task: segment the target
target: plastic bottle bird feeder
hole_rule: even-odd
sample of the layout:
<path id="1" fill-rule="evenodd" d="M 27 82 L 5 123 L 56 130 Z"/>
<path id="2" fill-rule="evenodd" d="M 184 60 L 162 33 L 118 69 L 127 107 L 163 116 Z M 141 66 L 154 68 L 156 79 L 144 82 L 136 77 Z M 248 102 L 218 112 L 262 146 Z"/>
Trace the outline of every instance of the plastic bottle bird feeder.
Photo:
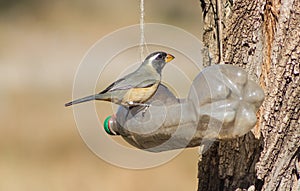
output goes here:
<path id="1" fill-rule="evenodd" d="M 257 122 L 256 112 L 264 100 L 264 92 L 256 83 L 249 79 L 247 73 L 240 68 L 230 65 L 214 65 L 207 68 L 200 72 L 193 82 L 188 95 L 187 99 L 178 99 L 169 90 L 166 86 L 160 85 L 154 96 L 148 101 L 151 105 L 144 115 L 142 115 L 143 107 L 135 107 L 129 110 L 120 106 L 117 112 L 114 116 L 108 118 L 104 124 L 106 132 L 112 135 L 120 135 L 129 143 L 138 148 L 153 152 L 157 152 L 182 148 L 199 146 L 202 141 L 209 140 L 216 140 L 233 139 L 242 136 L 251 130 Z"/>

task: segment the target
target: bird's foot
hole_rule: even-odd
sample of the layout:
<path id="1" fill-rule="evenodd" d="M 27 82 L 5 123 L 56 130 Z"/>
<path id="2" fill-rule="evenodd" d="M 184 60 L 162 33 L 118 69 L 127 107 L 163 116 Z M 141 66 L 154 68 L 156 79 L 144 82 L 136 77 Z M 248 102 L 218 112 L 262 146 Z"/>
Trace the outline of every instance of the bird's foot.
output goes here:
<path id="1" fill-rule="evenodd" d="M 144 104 L 144 109 L 142 111 L 142 115 L 144 118 L 144 116 L 146 112 L 149 108 L 151 105 L 150 104 L 146 104 L 145 106 Z"/>
<path id="2" fill-rule="evenodd" d="M 143 107 L 142 110 L 142 115 L 144 118 L 144 116 L 146 112 L 149 108 L 151 105 L 152 104 L 142 103 L 128 102 L 128 105 L 135 107 L 135 106 L 139 106 Z"/>

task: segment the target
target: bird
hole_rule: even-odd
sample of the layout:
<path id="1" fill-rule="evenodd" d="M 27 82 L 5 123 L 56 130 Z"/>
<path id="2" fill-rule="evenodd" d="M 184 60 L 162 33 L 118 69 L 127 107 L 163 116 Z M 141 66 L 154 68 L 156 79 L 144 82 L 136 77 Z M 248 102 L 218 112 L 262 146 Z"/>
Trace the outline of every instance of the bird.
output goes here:
<path id="1" fill-rule="evenodd" d="M 166 64 L 176 58 L 171 54 L 162 51 L 158 51 L 152 53 L 148 55 L 139 67 L 133 72 L 119 79 L 111 84 L 105 89 L 97 94 L 81 98 L 70 102 L 65 104 L 66 107 L 77 104 L 85 102 L 94 100 L 98 100 L 107 101 L 130 108 L 137 106 L 142 106 L 148 108 L 151 104 L 144 103 L 153 96 L 157 89 L 161 81 L 162 70 Z"/>

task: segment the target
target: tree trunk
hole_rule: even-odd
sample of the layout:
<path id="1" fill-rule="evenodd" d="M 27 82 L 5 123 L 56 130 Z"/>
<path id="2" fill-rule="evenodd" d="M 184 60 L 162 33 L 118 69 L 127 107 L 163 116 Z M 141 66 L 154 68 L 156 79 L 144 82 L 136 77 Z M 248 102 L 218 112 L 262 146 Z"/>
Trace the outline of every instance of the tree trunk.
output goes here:
<path id="1" fill-rule="evenodd" d="M 222 13 L 221 18 L 216 17 L 216 0 L 200 0 L 203 12 L 204 28 L 203 38 L 204 44 L 208 49 L 216 63 L 220 60 L 218 55 L 222 55 L 225 63 L 236 65 L 245 69 L 253 80 L 260 84 L 264 90 L 266 98 L 258 114 L 258 121 L 253 130 L 244 136 L 235 140 L 214 143 L 200 158 L 198 165 L 199 191 L 206 190 L 267 190 L 291 190 L 295 191 L 300 190 L 300 161 L 300 122 L 299 118 L 300 96 L 299 71 L 300 57 L 300 0 L 220 0 Z M 222 27 L 221 42 L 223 46 L 223 54 L 219 53 L 217 26 L 218 19 L 222 19 Z"/>

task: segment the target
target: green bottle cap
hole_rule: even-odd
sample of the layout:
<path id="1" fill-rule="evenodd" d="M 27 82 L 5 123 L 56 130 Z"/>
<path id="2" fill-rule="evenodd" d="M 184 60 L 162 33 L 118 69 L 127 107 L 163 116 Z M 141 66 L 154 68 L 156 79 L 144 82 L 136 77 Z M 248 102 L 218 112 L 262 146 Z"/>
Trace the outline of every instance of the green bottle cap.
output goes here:
<path id="1" fill-rule="evenodd" d="M 116 135 L 111 131 L 110 126 L 110 122 L 111 116 L 109 116 L 105 119 L 104 124 L 104 130 L 105 130 L 107 134 L 112 135 Z"/>

